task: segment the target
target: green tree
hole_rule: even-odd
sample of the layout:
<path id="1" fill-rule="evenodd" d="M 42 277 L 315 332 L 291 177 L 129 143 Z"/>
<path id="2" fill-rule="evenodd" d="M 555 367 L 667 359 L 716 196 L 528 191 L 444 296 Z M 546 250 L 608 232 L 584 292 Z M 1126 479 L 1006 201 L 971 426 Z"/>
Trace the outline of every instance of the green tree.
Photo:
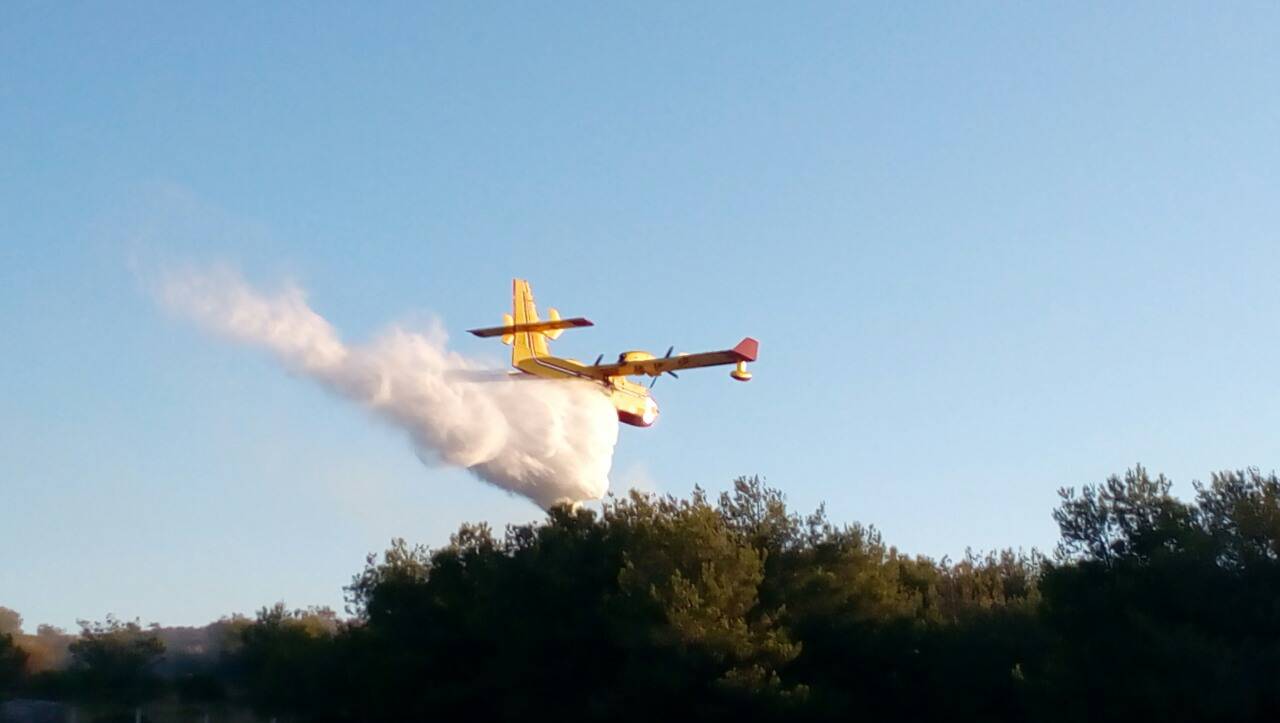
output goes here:
<path id="1" fill-rule="evenodd" d="M 16 644 L 12 635 L 8 633 L 0 634 L 0 700 L 13 691 L 22 681 L 25 675 L 28 656 L 26 652 Z"/>
<path id="2" fill-rule="evenodd" d="M 773 695 L 781 705 L 805 691 L 784 684 L 777 671 L 796 657 L 800 649 L 780 623 L 782 607 L 762 604 L 759 593 L 765 578 L 765 563 L 775 536 L 787 534 L 773 525 L 775 515 L 781 515 L 780 527 L 789 525 L 784 508 L 768 510 L 766 501 L 747 498 L 753 492 L 768 495 L 764 486 L 741 480 L 740 495 L 722 500 L 722 507 L 712 506 L 698 490 L 689 501 L 638 495 L 605 506 L 604 523 L 622 551 L 617 600 L 631 611 L 626 618 L 642 624 L 647 620 L 648 639 L 642 642 L 665 654 L 665 664 L 631 671 L 629 677 L 650 680 L 645 685 L 673 697 L 696 696 L 715 701 L 714 688 L 736 699 L 748 694 Z M 723 507 L 724 503 L 743 505 L 739 508 Z"/>
<path id="3" fill-rule="evenodd" d="M 1058 561 L 1046 566 L 1042 581 L 1044 623 L 1055 635 L 1054 655 L 1045 684 L 1046 718 L 1067 720 L 1083 715 L 1099 720 L 1263 720 L 1280 716 L 1280 697 L 1271 681 L 1280 667 L 1280 614 L 1274 603 L 1280 584 L 1273 548 L 1274 521 L 1280 518 L 1275 482 L 1254 472 L 1216 474 L 1209 486 L 1197 484 L 1197 503 L 1187 504 L 1170 496 L 1171 483 L 1138 467 L 1097 487 L 1086 486 L 1079 495 L 1064 489 L 1062 506 L 1054 513 L 1064 536 Z"/>
<path id="4" fill-rule="evenodd" d="M 1109 566 L 1122 562 L 1140 562 L 1162 553 L 1183 549 L 1196 534 L 1196 510 L 1169 494 L 1173 482 L 1162 475 L 1151 477 L 1145 468 L 1139 465 L 1125 473 L 1124 477 L 1111 476 L 1100 486 L 1085 486 L 1078 495 L 1071 487 L 1059 491 L 1063 503 L 1053 514 L 1062 535 L 1058 550 L 1060 559 L 1094 562 Z"/>
<path id="5" fill-rule="evenodd" d="M 78 621 L 82 629 L 79 636 L 70 646 L 73 670 L 79 695 L 90 699 L 117 702 L 129 705 L 137 705 L 155 696 L 160 691 L 160 681 L 152 668 L 164 653 L 165 646 L 153 630 L 145 630 L 138 621 L 122 621 L 109 614 L 103 622 Z"/>
<path id="6" fill-rule="evenodd" d="M 221 662 L 170 665 L 181 700 L 247 702 L 266 715 L 295 720 L 395 721 L 463 717 L 480 720 L 515 720 L 538 716 L 579 720 L 850 720 L 1117 721 L 1280 720 L 1280 605 L 1280 478 L 1251 469 L 1214 474 L 1189 503 L 1172 496 L 1172 481 L 1138 467 L 1094 485 L 1064 490 L 1054 516 L 1062 536 L 1054 558 L 1005 550 L 937 560 L 901 553 L 870 526 L 833 524 L 821 508 L 804 517 L 788 509 L 784 495 L 755 477 L 740 478 L 714 501 L 698 490 L 688 499 L 634 493 L 605 501 L 599 512 L 561 505 L 539 523 L 509 527 L 500 534 L 483 524 L 464 524 L 442 548 L 432 550 L 396 539 L 381 556 L 370 555 L 346 591 L 351 621 L 341 621 L 328 609 L 263 608 L 255 620 L 229 619 L 215 624 L 231 645 L 187 633 L 172 640 L 205 641 Z M 55 696 L 68 689 L 110 700 L 137 699 L 138 680 L 154 679 L 155 631 L 111 619 L 85 628 L 72 647 L 73 669 L 26 680 L 23 690 Z M 14 640 L 0 638 L 0 676 L 12 654 Z M 185 655 L 199 655 L 189 643 L 173 643 Z"/>
<path id="7" fill-rule="evenodd" d="M 255 622 L 238 627 L 239 645 L 230 653 L 242 689 L 255 709 L 265 714 L 275 716 L 288 714 L 315 715 L 334 706 L 340 698 L 340 681 L 335 669 L 339 661 L 334 649 L 336 636 L 340 628 L 335 614 L 327 608 L 289 610 L 282 602 L 259 610 Z M 192 692 L 211 694 L 215 692 L 207 689 Z"/>
<path id="8" fill-rule="evenodd" d="M 1201 526 L 1214 542 L 1214 550 L 1221 565 L 1237 570 L 1272 568 L 1280 559 L 1280 481 L 1275 474 L 1264 475 L 1255 469 L 1222 472 L 1212 475 L 1209 485 L 1196 484 L 1196 498 Z"/>
<path id="9" fill-rule="evenodd" d="M 23 617 L 17 612 L 4 606 L 0 606 L 0 635 L 20 635 L 22 631 Z"/>

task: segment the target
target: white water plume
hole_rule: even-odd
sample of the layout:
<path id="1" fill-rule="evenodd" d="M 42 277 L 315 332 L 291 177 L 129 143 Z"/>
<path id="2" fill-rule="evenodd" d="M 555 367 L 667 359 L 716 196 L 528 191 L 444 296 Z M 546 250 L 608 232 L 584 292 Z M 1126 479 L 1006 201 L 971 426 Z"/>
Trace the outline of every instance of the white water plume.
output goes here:
<path id="1" fill-rule="evenodd" d="M 225 269 L 167 274 L 158 288 L 164 305 L 235 341 L 266 349 L 289 370 L 307 376 L 338 395 L 362 405 L 381 418 L 408 432 L 421 458 L 471 469 L 478 477 L 512 493 L 525 496 L 544 508 L 559 503 L 602 498 L 608 487 L 608 476 L 618 432 L 615 410 L 606 396 L 587 382 L 507 378 L 497 373 L 481 382 L 478 365 L 446 349 L 444 333 L 438 327 L 425 333 L 394 327 L 367 345 L 349 346 L 342 341 L 332 325 L 308 306 L 304 292 L 292 284 L 271 295 L 253 288 L 234 272 Z"/>

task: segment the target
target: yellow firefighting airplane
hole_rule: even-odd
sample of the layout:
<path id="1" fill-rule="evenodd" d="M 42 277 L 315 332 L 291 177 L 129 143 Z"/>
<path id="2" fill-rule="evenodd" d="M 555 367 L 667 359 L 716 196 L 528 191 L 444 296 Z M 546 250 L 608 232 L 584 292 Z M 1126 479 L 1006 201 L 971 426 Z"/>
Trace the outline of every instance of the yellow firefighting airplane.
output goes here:
<path id="1" fill-rule="evenodd" d="M 647 375 L 654 378 L 649 387 L 664 373 L 677 377 L 676 370 L 721 365 L 736 365 L 729 375 L 737 381 L 749 381 L 752 376 L 745 365 L 757 359 L 758 343 L 754 338 L 745 338 L 731 350 L 672 355 L 673 347 L 661 359 L 646 351 L 628 351 L 619 355 L 617 362 L 602 364 L 603 354 L 590 366 L 573 359 L 550 356 L 547 340 L 555 340 L 565 329 L 592 326 L 593 322 L 581 317 L 562 319 L 555 308 L 548 309 L 549 319 L 539 320 L 530 284 L 526 280 L 513 279 L 513 314 L 503 314 L 503 326 L 468 330 L 478 337 L 500 336 L 503 343 L 512 346 L 512 365 L 521 372 L 539 377 L 555 379 L 580 379 L 599 384 L 611 399 L 621 422 L 641 427 L 650 427 L 659 415 L 658 406 L 645 386 L 625 379 L 630 375 Z"/>

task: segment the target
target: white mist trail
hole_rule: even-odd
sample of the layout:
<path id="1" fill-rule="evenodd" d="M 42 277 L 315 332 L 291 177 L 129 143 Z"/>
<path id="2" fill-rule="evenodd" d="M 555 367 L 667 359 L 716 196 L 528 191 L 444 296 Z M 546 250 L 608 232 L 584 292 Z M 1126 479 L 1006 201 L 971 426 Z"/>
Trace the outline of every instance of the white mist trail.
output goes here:
<path id="1" fill-rule="evenodd" d="M 308 306 L 303 290 L 291 285 L 272 295 L 254 289 L 233 271 L 170 273 L 160 282 L 160 296 L 166 306 L 235 341 L 266 349 L 288 369 L 308 377 L 409 433 L 421 459 L 468 468 L 482 479 L 512 493 L 525 496 L 545 508 L 557 503 L 597 499 L 604 497 L 618 431 L 615 409 L 607 397 L 587 383 L 503 378 L 476 381 L 477 365 L 445 348 L 446 335 L 438 327 L 425 333 L 394 327 L 367 345 L 347 346 L 330 323 Z"/>

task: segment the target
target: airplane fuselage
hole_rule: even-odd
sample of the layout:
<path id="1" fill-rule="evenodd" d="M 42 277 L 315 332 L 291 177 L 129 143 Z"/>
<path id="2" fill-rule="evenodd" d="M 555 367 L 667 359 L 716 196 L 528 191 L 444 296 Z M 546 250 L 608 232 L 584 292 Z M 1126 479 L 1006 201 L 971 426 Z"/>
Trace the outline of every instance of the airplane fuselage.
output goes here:
<path id="1" fill-rule="evenodd" d="M 622 377 L 611 377 L 603 381 L 581 374 L 575 370 L 584 366 L 579 360 L 547 356 L 532 356 L 518 361 L 515 366 L 522 371 L 538 377 L 576 379 L 594 384 L 609 397 L 615 408 L 620 422 L 639 427 L 649 427 L 655 422 L 660 412 L 658 405 L 646 387 Z"/>

